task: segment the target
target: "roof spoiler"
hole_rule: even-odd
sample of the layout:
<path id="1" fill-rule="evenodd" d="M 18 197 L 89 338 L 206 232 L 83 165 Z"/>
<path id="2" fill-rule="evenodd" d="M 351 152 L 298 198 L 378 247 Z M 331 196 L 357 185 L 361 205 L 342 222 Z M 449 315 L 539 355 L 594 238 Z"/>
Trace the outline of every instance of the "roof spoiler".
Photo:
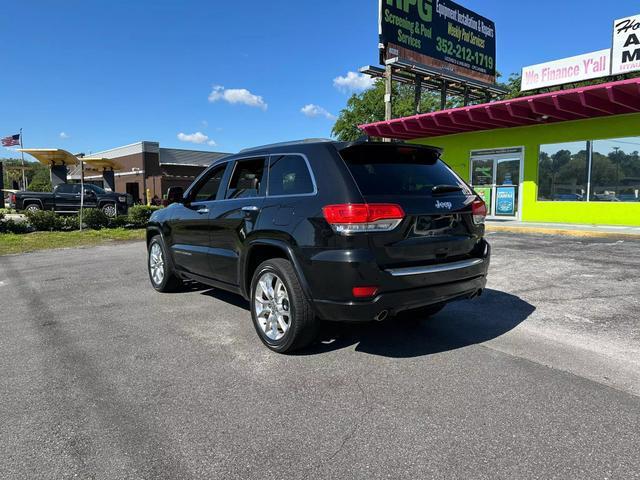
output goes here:
<path id="1" fill-rule="evenodd" d="M 360 136 L 357 140 L 350 142 L 344 142 L 336 144 L 336 148 L 340 151 L 361 146 L 370 145 L 385 148 L 403 146 L 410 148 L 422 149 L 434 151 L 434 150 L 442 154 L 443 149 L 439 147 L 414 143 L 408 143 L 401 140 L 396 140 L 389 142 L 385 142 L 378 140 L 374 140 L 371 136 Z"/>

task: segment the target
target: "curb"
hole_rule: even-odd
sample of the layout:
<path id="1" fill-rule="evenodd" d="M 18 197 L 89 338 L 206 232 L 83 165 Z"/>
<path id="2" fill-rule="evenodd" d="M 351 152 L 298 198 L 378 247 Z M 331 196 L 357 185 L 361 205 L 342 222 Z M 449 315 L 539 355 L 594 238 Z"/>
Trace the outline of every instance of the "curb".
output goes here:
<path id="1" fill-rule="evenodd" d="M 551 227 L 519 226 L 491 225 L 486 224 L 486 232 L 499 232 L 518 233 L 567 236 L 576 237 L 599 238 L 615 238 L 626 237 L 630 239 L 640 239 L 640 233 L 604 231 L 597 231 L 573 229 L 558 227 L 559 228 Z"/>

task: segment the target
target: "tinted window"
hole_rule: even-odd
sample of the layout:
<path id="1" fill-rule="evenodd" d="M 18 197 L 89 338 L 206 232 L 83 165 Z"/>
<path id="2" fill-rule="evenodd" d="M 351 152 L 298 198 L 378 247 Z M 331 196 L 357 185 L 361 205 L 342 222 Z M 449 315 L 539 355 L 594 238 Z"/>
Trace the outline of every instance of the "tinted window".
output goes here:
<path id="1" fill-rule="evenodd" d="M 72 184 L 59 184 L 56 190 L 56 193 L 65 194 L 75 193 L 74 192 L 74 185 Z"/>
<path id="2" fill-rule="evenodd" d="M 260 159 L 244 160 L 237 162 L 227 191 L 226 198 L 239 198 L 254 197 L 262 195 L 262 182 L 265 164 L 265 158 Z"/>
<path id="3" fill-rule="evenodd" d="M 95 185 L 91 184 L 85 184 L 85 189 L 87 189 L 91 190 L 97 194 L 105 194 L 106 192 L 105 190 Z"/>
<path id="4" fill-rule="evenodd" d="M 194 201 L 210 201 L 215 200 L 225 171 L 226 165 L 214 169 L 209 173 L 206 180 L 198 187 L 196 189 L 192 197 Z"/>
<path id="5" fill-rule="evenodd" d="M 271 157 L 269 179 L 269 196 L 286 195 L 292 195 L 313 193 L 314 189 L 312 180 L 305 160 L 302 156 L 296 155 L 284 155 Z"/>
<path id="6" fill-rule="evenodd" d="M 439 152 L 430 149 L 389 145 L 362 145 L 343 150 L 341 154 L 350 170 L 363 195 L 430 195 L 434 186 L 445 185 L 460 186 L 464 192 L 470 193 L 469 189 L 460 178 L 439 159 Z"/>
<path id="7" fill-rule="evenodd" d="M 538 200 L 549 201 L 586 201 L 588 174 L 588 146 L 587 142 L 573 142 L 571 143 L 544 145 L 540 146 L 539 163 L 538 194 Z"/>

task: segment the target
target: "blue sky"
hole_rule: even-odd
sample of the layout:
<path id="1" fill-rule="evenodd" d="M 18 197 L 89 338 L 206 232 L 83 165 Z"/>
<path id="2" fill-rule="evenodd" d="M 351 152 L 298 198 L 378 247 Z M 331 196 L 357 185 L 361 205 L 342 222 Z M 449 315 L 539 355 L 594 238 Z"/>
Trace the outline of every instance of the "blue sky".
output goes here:
<path id="1" fill-rule="evenodd" d="M 142 140 L 159 141 L 162 146 L 232 152 L 248 146 L 299 138 L 329 136 L 333 120 L 359 82 L 346 78 L 339 87 L 334 81 L 366 64 L 377 64 L 377 0 L 306 1 L 208 0 L 61 0 L 13 1 L 0 20 L 0 44 L 4 50 L 0 78 L 0 137 L 15 133 L 23 126 L 26 147 L 55 147 L 77 152 L 97 151 Z M 496 22 L 498 70 L 505 74 L 519 71 L 524 66 L 610 47 L 613 20 L 640 12 L 640 4 L 630 0 L 564 0 L 528 2 L 497 0 L 466 0 L 458 2 Z M 16 156 L 8 149 L 0 149 L 0 157 Z"/>

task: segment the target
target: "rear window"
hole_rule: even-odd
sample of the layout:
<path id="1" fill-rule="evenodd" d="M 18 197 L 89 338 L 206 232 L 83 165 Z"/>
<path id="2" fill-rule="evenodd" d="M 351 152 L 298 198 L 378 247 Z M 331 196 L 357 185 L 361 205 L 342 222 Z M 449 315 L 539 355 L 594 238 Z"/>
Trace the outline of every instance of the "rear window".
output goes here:
<path id="1" fill-rule="evenodd" d="M 465 194 L 470 192 L 465 183 L 439 159 L 440 153 L 435 150 L 402 146 L 386 145 L 358 145 L 344 150 L 340 152 L 363 195 L 412 195 L 416 196 L 431 195 L 433 187 L 444 185 L 459 186 Z"/>

